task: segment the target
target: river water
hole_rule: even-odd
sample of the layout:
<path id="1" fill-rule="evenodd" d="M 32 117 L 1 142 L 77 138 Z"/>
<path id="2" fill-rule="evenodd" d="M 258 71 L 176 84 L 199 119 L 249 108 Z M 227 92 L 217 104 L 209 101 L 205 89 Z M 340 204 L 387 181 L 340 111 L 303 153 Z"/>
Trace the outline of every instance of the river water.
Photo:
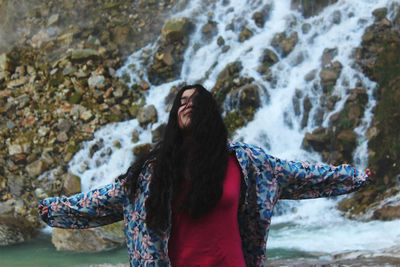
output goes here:
<path id="1" fill-rule="evenodd" d="M 366 168 L 368 159 L 365 133 L 370 123 L 375 102 L 372 92 L 377 85 L 365 77 L 361 71 L 355 67 L 351 56 L 355 48 L 359 46 L 365 29 L 375 21 L 371 11 L 387 6 L 390 19 L 396 0 L 362 0 L 340 1 L 326 8 L 318 15 L 306 19 L 299 13 L 290 9 L 290 1 L 239 0 L 235 1 L 190 1 L 184 10 L 174 13 L 174 17 L 186 16 L 194 20 L 197 26 L 190 39 L 180 77 L 175 81 L 157 86 L 152 86 L 145 103 L 156 105 L 159 121 L 146 130 L 140 127 L 136 119 L 107 125 L 95 133 L 95 139 L 86 143 L 83 149 L 76 154 L 70 163 L 70 171 L 81 177 L 83 192 L 108 183 L 128 168 L 133 159 L 131 151 L 134 145 L 151 142 L 151 130 L 167 121 L 164 99 L 172 86 L 185 82 L 189 84 L 202 80 L 203 85 L 209 89 L 213 87 L 220 72 L 229 63 L 241 60 L 243 67 L 240 75 L 254 78 L 255 82 L 265 87 L 269 93 L 268 102 L 265 94 L 262 98 L 262 107 L 256 112 L 254 120 L 238 131 L 234 138 L 262 146 L 270 154 L 284 159 L 322 162 L 318 154 L 306 152 L 300 148 L 305 133 L 318 127 L 314 120 L 320 105 L 321 89 L 315 86 L 319 81 L 319 72 L 321 68 L 321 59 L 324 49 L 336 48 L 338 52 L 334 60 L 340 61 L 344 68 L 332 92 L 340 98 L 332 112 L 324 115 L 322 125 L 327 127 L 330 116 L 342 108 L 347 98 L 347 90 L 361 85 L 367 92 L 369 98 L 362 124 L 356 130 L 360 136 L 354 158 L 354 165 L 359 168 Z M 377 221 L 366 222 L 352 221 L 344 218 L 336 208 L 337 202 L 345 197 L 297 201 L 279 201 L 273 218 L 267 247 L 269 259 L 305 257 L 319 257 L 350 250 L 368 250 L 376 252 L 389 247 L 400 244 L 400 221 L 383 222 Z M 86 253 L 58 252 L 51 246 L 49 234 L 42 234 L 40 238 L 24 244 L 0 249 L 0 266 L 77 266 L 93 263 L 106 263 L 127 262 L 126 248 L 100 253 Z M 264 80 L 257 70 L 263 52 L 266 48 L 274 50 L 270 43 L 275 34 L 284 31 L 288 33 L 297 32 L 299 40 L 293 51 L 271 68 L 274 83 Z M 124 66 L 118 71 L 116 75 L 130 75 L 132 82 L 139 82 L 141 78 L 147 79 L 145 54 L 154 54 L 158 46 L 154 42 L 131 55 Z M 297 90 L 301 90 L 303 98 L 308 96 L 313 104 L 307 126 L 302 129 L 301 124 L 302 115 L 295 115 L 292 100 Z M 217 23 L 218 34 L 210 40 L 203 40 L 201 28 L 210 18 Z M 268 6 L 270 10 L 266 22 L 262 28 L 255 25 L 252 16 L 255 11 L 260 11 Z M 244 42 L 239 42 L 239 33 L 244 25 L 253 32 L 253 37 Z M 102 138 L 103 147 L 90 158 L 89 148 Z M 218 36 L 223 37 L 230 49 L 224 53 L 216 42 Z M 317 73 L 312 81 L 305 81 L 304 75 L 316 69 Z M 132 144 L 131 135 L 134 130 L 139 132 L 139 143 Z M 301 31 L 304 24 L 311 26 L 308 32 Z M 143 73 L 131 73 L 132 65 Z M 117 148 L 112 144 L 118 140 L 122 147 Z"/>

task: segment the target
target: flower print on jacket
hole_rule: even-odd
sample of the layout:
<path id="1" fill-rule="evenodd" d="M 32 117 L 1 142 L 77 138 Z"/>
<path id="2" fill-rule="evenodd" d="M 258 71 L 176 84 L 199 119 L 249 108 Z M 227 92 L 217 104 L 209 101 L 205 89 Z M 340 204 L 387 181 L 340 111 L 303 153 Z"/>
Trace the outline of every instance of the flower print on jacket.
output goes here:
<path id="1" fill-rule="evenodd" d="M 278 199 L 304 199 L 339 195 L 351 192 L 366 184 L 368 179 L 367 171 L 361 172 L 347 165 L 334 166 L 324 165 L 315 165 L 305 162 L 285 161 L 266 154 L 261 148 L 243 143 L 233 143 L 229 145 L 229 150 L 235 154 L 241 169 L 244 184 L 241 188 L 241 193 L 244 197 L 239 205 L 238 214 L 239 231 L 244 247 L 243 252 L 247 266 L 258 267 L 265 266 L 266 252 L 266 246 L 273 208 Z M 144 168 L 138 178 L 137 194 L 134 202 L 130 202 L 123 186 L 126 180 L 117 180 L 113 183 L 86 193 L 77 194 L 70 197 L 59 197 L 47 198 L 39 202 L 39 213 L 44 221 L 51 226 L 63 228 L 84 228 L 100 226 L 124 219 L 130 266 L 147 266 L 152 267 L 171 266 L 167 254 L 170 227 L 165 233 L 155 233 L 148 229 L 145 222 L 146 213 L 144 208 L 144 204 L 148 196 L 153 164 L 149 163 Z"/>

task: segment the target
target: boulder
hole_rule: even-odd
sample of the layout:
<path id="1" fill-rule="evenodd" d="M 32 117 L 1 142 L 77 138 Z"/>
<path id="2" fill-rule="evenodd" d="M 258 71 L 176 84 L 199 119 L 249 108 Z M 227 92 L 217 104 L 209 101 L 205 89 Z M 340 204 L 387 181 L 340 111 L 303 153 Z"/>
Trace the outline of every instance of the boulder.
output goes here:
<path id="1" fill-rule="evenodd" d="M 151 144 L 145 143 L 146 144 L 141 144 L 134 147 L 133 150 L 134 155 L 138 157 L 144 156 L 149 153 L 152 147 L 151 148 Z"/>
<path id="2" fill-rule="evenodd" d="M 39 159 L 26 166 L 26 170 L 28 173 L 30 177 L 36 177 L 44 172 L 48 168 L 47 164 L 44 160 L 40 159 Z"/>
<path id="3" fill-rule="evenodd" d="M 234 90 L 228 94 L 231 109 L 233 109 L 238 108 L 241 112 L 241 113 L 247 117 L 249 108 L 253 110 L 255 110 L 259 108 L 261 104 L 260 100 L 259 87 L 257 84 L 249 84 L 240 87 Z"/>
<path id="4" fill-rule="evenodd" d="M 320 73 L 321 85 L 322 88 L 324 93 L 328 94 L 332 92 L 333 87 L 335 84 L 341 73 L 342 68 L 342 64 L 340 62 L 336 61 L 330 65 L 330 66 L 323 69 L 322 69 Z"/>
<path id="5" fill-rule="evenodd" d="M 291 3 L 291 9 L 294 9 L 300 11 L 305 18 L 308 18 L 315 15 L 319 14 L 325 7 L 335 3 L 339 0 L 321 0 L 317 1 L 309 0 L 292 0 Z"/>
<path id="6" fill-rule="evenodd" d="M 305 137 L 303 141 L 303 147 L 310 150 L 311 146 L 315 151 L 319 151 L 320 152 L 326 150 L 327 147 L 329 147 L 330 139 L 330 135 L 327 129 L 321 127 L 316 129 L 311 133 L 306 133 Z"/>
<path id="7" fill-rule="evenodd" d="M 203 25 L 202 30 L 203 35 L 206 40 L 209 40 L 218 33 L 217 27 L 217 23 L 214 21 L 208 21 L 207 23 Z"/>
<path id="8" fill-rule="evenodd" d="M 242 42 L 243 42 L 249 39 L 253 36 L 253 32 L 249 29 L 247 27 L 243 27 L 243 28 L 240 34 L 239 35 L 239 41 Z"/>
<path id="9" fill-rule="evenodd" d="M 183 17 L 181 18 L 174 18 L 167 21 L 164 25 L 162 29 L 162 38 L 164 38 L 167 42 L 171 42 L 171 43 L 182 40 L 188 33 L 191 27 L 191 24 L 187 17 Z"/>
<path id="10" fill-rule="evenodd" d="M 36 234 L 37 230 L 35 229 L 36 225 L 33 224 L 24 217 L 0 216 L 0 246 L 5 246 L 20 243 L 30 239 Z"/>
<path id="11" fill-rule="evenodd" d="M 52 233 L 52 242 L 58 251 L 88 251 L 95 252 L 107 250 L 121 247 L 126 243 L 123 228 L 123 222 L 119 222 L 110 225 L 99 227 L 87 229 L 63 229 L 55 228 Z"/>
<path id="12" fill-rule="evenodd" d="M 387 8 L 378 8 L 380 9 L 375 9 L 372 13 L 374 16 L 376 21 L 380 21 L 386 17 L 387 13 Z"/>
<path id="13" fill-rule="evenodd" d="M 242 127 L 247 123 L 252 120 L 257 109 L 261 106 L 260 95 L 260 90 L 262 90 L 266 93 L 268 98 L 268 93 L 265 88 L 260 85 L 253 83 L 238 87 L 227 94 L 227 102 L 229 109 L 224 118 L 224 121 L 227 127 L 229 136 L 232 136 L 236 130 Z"/>
<path id="14" fill-rule="evenodd" d="M 384 205 L 384 206 L 374 211 L 372 218 L 372 219 L 377 220 L 384 220 L 384 221 L 400 219 L 400 206 L 396 206 Z"/>
<path id="15" fill-rule="evenodd" d="M 296 45 L 298 41 L 298 36 L 297 32 L 292 32 L 289 37 L 287 36 L 286 32 L 281 32 L 283 33 L 277 33 L 273 38 L 271 42 L 271 45 L 281 53 L 282 57 L 286 57 L 294 48 Z"/>
<path id="16" fill-rule="evenodd" d="M 137 118 L 140 124 L 142 125 L 146 125 L 150 123 L 154 123 L 157 122 L 157 111 L 154 105 L 148 105 L 148 106 L 141 108 L 138 113 Z"/>
<path id="17" fill-rule="evenodd" d="M 62 176 L 63 190 L 65 194 L 66 195 L 70 195 L 74 194 L 82 192 L 81 191 L 81 181 L 79 177 L 71 173 L 67 173 Z"/>
<path id="18" fill-rule="evenodd" d="M 271 50 L 269 49 L 265 49 L 263 52 L 260 66 L 258 67 L 258 71 L 261 73 L 265 74 L 269 74 L 270 72 L 269 68 L 279 61 L 279 59 L 277 55 Z"/>
<path id="19" fill-rule="evenodd" d="M 267 4 L 260 10 L 262 11 L 257 11 L 253 13 L 252 18 L 257 26 L 261 28 L 264 26 L 265 21 L 267 21 L 269 17 L 271 9 L 271 5 Z"/>
<path id="20" fill-rule="evenodd" d="M 328 49 L 330 48 L 325 48 L 323 52 L 322 59 L 322 67 L 324 67 L 331 63 L 333 58 L 337 56 L 338 52 L 338 49 L 336 48 Z"/>

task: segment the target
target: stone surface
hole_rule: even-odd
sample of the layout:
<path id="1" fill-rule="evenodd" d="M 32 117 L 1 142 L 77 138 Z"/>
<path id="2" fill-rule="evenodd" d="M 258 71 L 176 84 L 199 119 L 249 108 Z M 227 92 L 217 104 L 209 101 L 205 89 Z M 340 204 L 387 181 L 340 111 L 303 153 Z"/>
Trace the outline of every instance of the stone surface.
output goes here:
<path id="1" fill-rule="evenodd" d="M 93 251 L 91 252 L 102 251 L 122 247 L 126 243 L 124 234 L 123 229 L 123 222 L 120 222 L 109 225 L 100 227 L 79 230 L 75 229 L 65 229 L 55 228 L 52 233 L 52 242 L 57 250 L 64 251 Z"/>
<path id="2" fill-rule="evenodd" d="M 23 242 L 32 238 L 36 234 L 35 225 L 34 225 L 23 217 L 18 217 L 18 218 L 11 216 L 4 217 L 4 216 L 0 217 L 0 246 L 4 246 L 11 245 Z"/>
<path id="3" fill-rule="evenodd" d="M 190 25 L 188 18 L 183 17 L 181 18 L 176 18 L 168 20 L 164 25 L 162 29 L 162 37 L 166 39 L 167 41 L 172 42 L 180 41 L 188 32 Z"/>
<path id="4" fill-rule="evenodd" d="M 27 165 L 26 170 L 28 173 L 30 177 L 35 177 L 43 173 L 47 168 L 48 167 L 45 161 L 41 160 L 37 160 L 31 163 L 32 164 Z"/>
<path id="5" fill-rule="evenodd" d="M 70 173 L 66 173 L 68 174 L 64 174 L 62 178 L 63 184 L 63 190 L 66 196 L 67 194 L 68 196 L 73 194 L 80 193 L 81 191 L 81 181 L 79 177 Z"/>
<path id="6" fill-rule="evenodd" d="M 154 105 L 149 105 L 139 110 L 139 112 L 137 116 L 137 118 L 140 124 L 145 125 L 150 124 L 148 123 L 153 123 L 157 122 L 157 110 L 156 110 Z"/>

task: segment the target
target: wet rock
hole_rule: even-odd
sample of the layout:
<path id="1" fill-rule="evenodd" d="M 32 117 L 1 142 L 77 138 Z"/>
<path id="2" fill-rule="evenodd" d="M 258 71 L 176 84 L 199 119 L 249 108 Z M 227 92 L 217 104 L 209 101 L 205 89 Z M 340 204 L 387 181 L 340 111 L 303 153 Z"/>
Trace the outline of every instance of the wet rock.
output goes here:
<path id="1" fill-rule="evenodd" d="M 283 33 L 277 33 L 273 38 L 271 42 L 271 45 L 281 53 L 282 57 L 286 57 L 294 48 L 296 45 L 298 41 L 298 36 L 297 32 L 292 32 L 288 38 L 286 32 L 281 32 Z"/>
<path id="2" fill-rule="evenodd" d="M 46 162 L 40 159 L 33 162 L 26 166 L 26 171 L 27 171 L 29 176 L 34 178 L 43 173 L 48 167 Z"/>
<path id="3" fill-rule="evenodd" d="M 234 84 L 233 80 L 239 77 L 239 73 L 243 67 L 242 66 L 241 62 L 237 62 L 229 63 L 218 75 L 217 80 L 215 86 L 211 90 L 211 91 L 214 95 L 218 103 L 222 104 L 222 103 L 225 99 L 227 94 L 233 89 L 237 88 L 238 86 Z"/>
<path id="4" fill-rule="evenodd" d="M 152 131 L 152 141 L 153 143 L 157 143 L 162 140 L 162 138 L 164 134 L 166 126 L 165 124 L 161 124 L 161 125 L 156 128 L 156 129 Z"/>
<path id="5" fill-rule="evenodd" d="M 317 72 L 317 70 L 315 69 L 311 71 L 304 76 L 304 80 L 308 82 L 314 80 Z"/>
<path id="6" fill-rule="evenodd" d="M 303 147 L 310 150 L 311 146 L 315 151 L 319 151 L 320 152 L 326 150 L 326 147 L 329 146 L 330 135 L 327 129 L 326 129 L 322 127 L 316 129 L 311 133 L 306 133 L 305 137 L 303 141 Z"/>
<path id="7" fill-rule="evenodd" d="M 303 33 L 306 34 L 310 31 L 312 27 L 311 24 L 307 23 L 304 23 L 301 28 Z"/>
<path id="8" fill-rule="evenodd" d="M 138 130 L 136 128 L 132 133 L 132 140 L 131 138 L 132 143 L 137 143 L 139 140 L 139 136 L 140 134 Z"/>
<path id="9" fill-rule="evenodd" d="M 375 9 L 372 13 L 374 16 L 376 21 L 380 21 L 385 18 L 386 18 L 387 12 L 387 8 L 378 8 L 380 9 Z"/>
<path id="10" fill-rule="evenodd" d="M 81 112 L 79 117 L 85 122 L 89 121 L 93 116 L 92 112 L 89 110 L 85 110 Z"/>
<path id="11" fill-rule="evenodd" d="M 32 223 L 23 217 L 18 217 L 9 216 L 5 217 L 0 217 L 0 246 L 5 246 L 20 243 L 30 239 L 37 233 L 36 228 L 35 230 L 36 225 L 32 225 Z"/>
<path id="12" fill-rule="evenodd" d="M 277 55 L 271 50 L 269 49 L 265 49 L 263 52 L 261 61 L 261 65 L 258 67 L 258 71 L 261 73 L 266 74 L 270 73 L 270 67 L 272 66 L 279 61 L 279 59 Z"/>
<path id="13" fill-rule="evenodd" d="M 122 247 L 125 243 L 125 239 L 123 231 L 123 222 L 119 222 L 110 225 L 88 229 L 77 230 L 73 229 L 63 229 L 55 228 L 52 233 L 52 242 L 58 251 L 102 251 Z"/>
<path id="14" fill-rule="evenodd" d="M 328 49 L 330 48 L 325 48 L 323 52 L 322 58 L 322 62 L 321 66 L 324 67 L 328 66 L 327 65 L 332 63 L 332 59 L 337 56 L 338 52 L 338 49 L 336 48 Z"/>
<path id="15" fill-rule="evenodd" d="M 226 41 L 222 38 L 224 37 L 219 36 L 217 40 L 218 47 L 219 46 L 224 46 L 225 42 Z"/>
<path id="16" fill-rule="evenodd" d="M 79 177 L 71 173 L 67 173 L 62 176 L 63 190 L 65 194 L 66 195 L 70 195 L 74 194 L 82 192 L 81 191 L 81 181 Z"/>
<path id="17" fill-rule="evenodd" d="M 159 47 L 153 59 L 153 64 L 147 69 L 149 80 L 152 84 L 159 84 L 171 81 L 177 78 L 180 73 L 182 65 L 184 52 L 188 44 L 188 36 L 193 28 L 193 24 L 186 18 L 179 18 L 170 20 L 164 25 L 162 37 L 159 43 Z"/>
<path id="18" fill-rule="evenodd" d="M 32 37 L 29 43 L 30 43 L 31 46 L 35 48 L 39 48 L 43 47 L 45 43 L 49 42 L 51 39 L 49 33 L 44 29 L 42 29 Z"/>
<path id="19" fill-rule="evenodd" d="M 204 26 L 203 24 L 202 31 L 203 35 L 206 40 L 210 40 L 213 37 L 218 33 L 217 24 L 215 21 L 208 21 Z"/>
<path id="20" fill-rule="evenodd" d="M 59 14 L 54 14 L 50 16 L 47 23 L 47 26 L 52 26 L 52 25 L 57 23 L 59 20 Z"/>
<path id="21" fill-rule="evenodd" d="M 142 125 L 146 125 L 150 123 L 154 123 L 157 122 L 157 111 L 154 105 L 150 105 L 140 109 L 138 113 L 137 118 L 140 124 Z"/>
<path id="22" fill-rule="evenodd" d="M 228 94 L 229 102 L 231 109 L 238 108 L 245 117 L 251 120 L 254 114 L 255 110 L 259 108 L 261 103 L 260 102 L 259 86 L 255 84 L 248 84 L 250 85 L 245 85 L 234 90 Z"/>
<path id="23" fill-rule="evenodd" d="M 257 26 L 261 28 L 264 26 L 265 20 L 266 22 L 269 18 L 270 13 L 271 9 L 271 5 L 266 5 L 260 10 L 262 11 L 258 11 L 254 12 L 252 18 Z"/>
<path id="24" fill-rule="evenodd" d="M 325 7 L 335 3 L 338 1 L 336 0 L 321 0 L 317 1 L 309 0 L 292 0 L 291 3 L 291 9 L 294 9 L 300 11 L 305 18 L 308 18 L 315 15 L 319 14 Z"/>
<path id="25" fill-rule="evenodd" d="M 171 43 L 175 42 L 180 41 L 187 35 L 191 27 L 191 23 L 189 22 L 188 18 L 182 17 L 184 18 L 176 18 L 168 20 L 164 25 L 162 29 L 162 37 L 167 41 Z"/>
<path id="26" fill-rule="evenodd" d="M 249 29 L 247 27 L 243 27 L 243 28 L 240 34 L 239 35 L 239 41 L 242 42 L 243 42 L 249 39 L 253 36 L 253 32 Z"/>
<path id="27" fill-rule="evenodd" d="M 138 145 L 133 148 L 133 152 L 135 156 L 140 157 L 147 155 L 151 150 L 151 144 L 145 143 L 147 144 L 142 144 Z"/>
<path id="28" fill-rule="evenodd" d="M 332 22 L 335 24 L 340 24 L 341 20 L 341 12 L 338 10 L 337 10 L 333 12 L 332 18 Z"/>
<path id="29" fill-rule="evenodd" d="M 98 51 L 91 49 L 76 49 L 72 51 L 71 56 L 71 60 L 74 61 L 86 61 L 90 59 L 96 59 L 100 56 L 99 55 Z"/>
<path id="30" fill-rule="evenodd" d="M 9 175 L 7 178 L 8 192 L 13 196 L 20 197 L 23 193 L 24 188 L 26 183 L 22 177 L 15 176 L 13 175 Z"/>
<path id="31" fill-rule="evenodd" d="M 13 144 L 8 146 L 8 151 L 9 155 L 14 155 L 18 154 L 23 153 L 23 149 L 21 145 L 17 144 Z"/>
<path id="32" fill-rule="evenodd" d="M 104 141 L 103 139 L 99 139 L 99 140 L 90 146 L 89 151 L 89 157 L 92 158 L 94 154 L 95 153 L 100 150 L 100 149 L 104 147 Z"/>
<path id="33" fill-rule="evenodd" d="M 321 86 L 323 90 L 323 92 L 327 94 L 331 92 L 335 84 L 341 73 L 342 68 L 342 64 L 340 62 L 336 61 L 329 66 L 330 67 L 325 68 L 320 72 Z"/>
<path id="34" fill-rule="evenodd" d="M 61 132 L 66 132 L 66 133 L 71 129 L 72 125 L 70 121 L 66 119 L 62 119 L 57 125 L 58 130 Z"/>
<path id="35" fill-rule="evenodd" d="M 10 199 L 9 200 L 1 202 L 0 203 L 0 217 L 8 217 L 13 215 L 14 213 L 14 208 L 16 200 Z"/>
<path id="36" fill-rule="evenodd" d="M 129 26 L 125 25 L 121 25 L 116 27 L 111 31 L 112 33 L 112 39 L 117 45 L 122 44 L 127 41 L 127 40 L 132 33 L 131 34 L 131 29 Z"/>
<path id="37" fill-rule="evenodd" d="M 65 133 L 67 132 L 59 132 L 61 133 L 57 134 L 56 140 L 63 143 L 68 141 L 68 139 L 69 139 L 67 134 Z"/>
<path id="38" fill-rule="evenodd" d="M 0 54 L 0 71 L 4 72 L 5 71 L 12 72 L 14 68 L 14 67 L 10 59 L 6 53 L 2 53 L 4 54 Z"/>
<path id="39" fill-rule="evenodd" d="M 398 206 L 384 205 L 384 206 L 374 211 L 373 216 L 372 214 L 372 219 L 377 220 L 381 220 L 386 221 L 398 219 L 400 218 L 400 206 Z"/>
<path id="40" fill-rule="evenodd" d="M 229 136 L 233 136 L 234 132 L 245 125 L 254 118 L 254 114 L 261 105 L 260 98 L 260 90 L 262 90 L 268 95 L 268 91 L 260 85 L 253 83 L 251 84 L 247 84 L 233 90 L 228 94 L 227 99 L 227 105 L 229 108 L 224 118 L 224 121 L 227 127 Z"/>
<path id="41" fill-rule="evenodd" d="M 105 87 L 105 77 L 102 75 L 93 75 L 88 79 L 88 83 L 89 87 L 101 89 Z"/>
<path id="42" fill-rule="evenodd" d="M 301 127 L 303 128 L 307 126 L 309 115 L 309 113 L 312 107 L 312 104 L 310 98 L 307 96 L 306 96 L 303 101 L 303 117 L 301 123 Z"/>
<path id="43" fill-rule="evenodd" d="M 337 135 L 337 138 L 339 142 L 339 147 L 340 151 L 345 152 L 351 152 L 355 149 L 357 137 L 358 137 L 356 133 L 352 130 L 344 130 Z"/>

